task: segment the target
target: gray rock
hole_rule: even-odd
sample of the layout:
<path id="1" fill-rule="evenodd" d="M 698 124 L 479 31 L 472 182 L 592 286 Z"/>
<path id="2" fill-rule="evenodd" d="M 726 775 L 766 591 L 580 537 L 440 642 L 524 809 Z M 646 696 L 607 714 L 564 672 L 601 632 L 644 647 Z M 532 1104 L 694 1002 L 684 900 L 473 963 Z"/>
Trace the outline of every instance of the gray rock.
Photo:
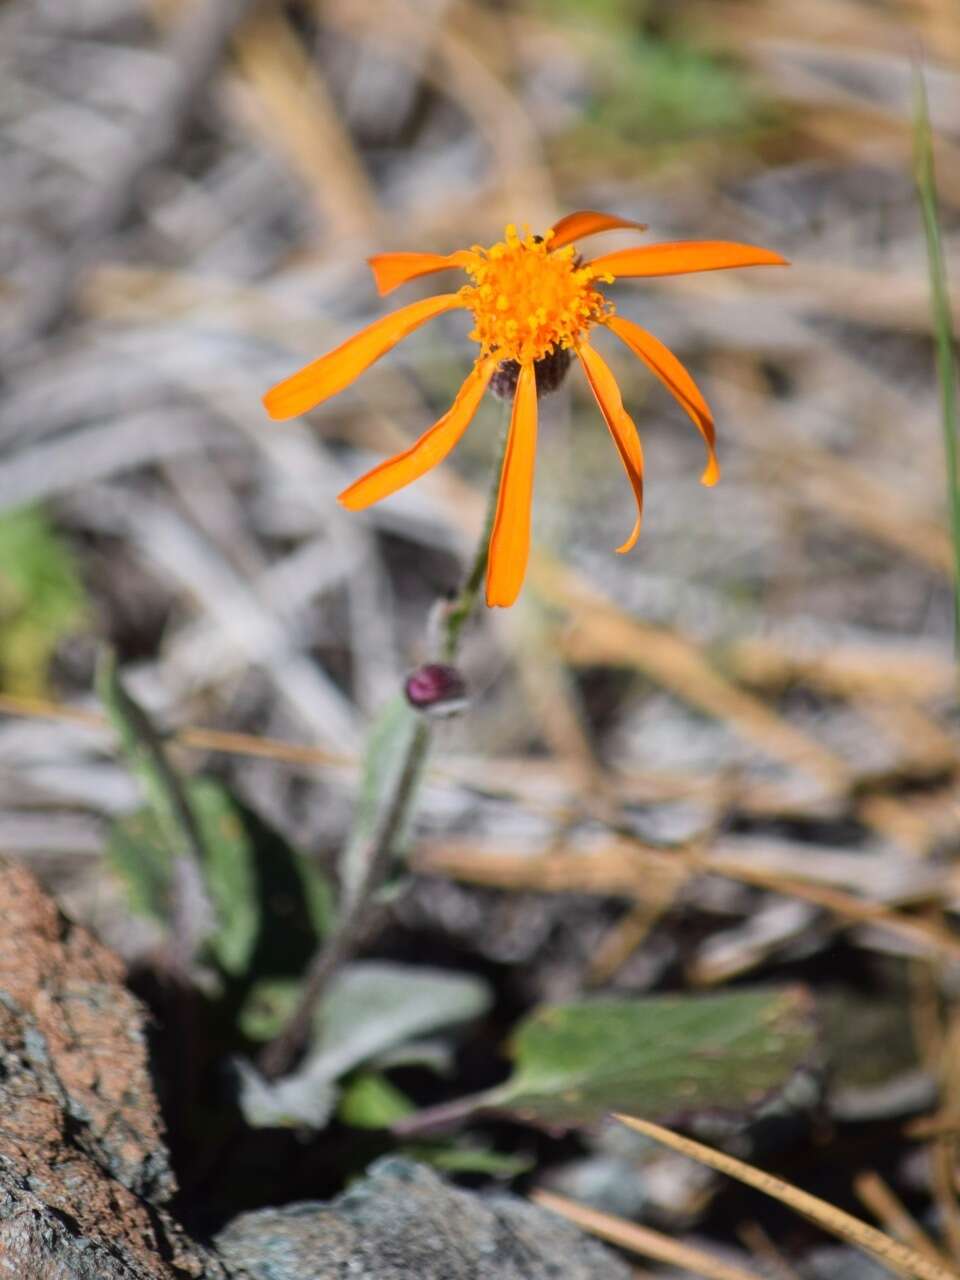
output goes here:
<path id="1" fill-rule="evenodd" d="M 223 1260 L 237 1280 L 585 1280 L 629 1280 L 630 1268 L 604 1247 L 584 1236 L 568 1222 L 516 1197 L 505 1194 L 485 1195 L 455 1189 L 431 1170 L 406 1159 L 387 1156 L 372 1166 L 365 1178 L 329 1204 L 308 1202 L 240 1215 L 221 1234 L 216 1243 Z"/>

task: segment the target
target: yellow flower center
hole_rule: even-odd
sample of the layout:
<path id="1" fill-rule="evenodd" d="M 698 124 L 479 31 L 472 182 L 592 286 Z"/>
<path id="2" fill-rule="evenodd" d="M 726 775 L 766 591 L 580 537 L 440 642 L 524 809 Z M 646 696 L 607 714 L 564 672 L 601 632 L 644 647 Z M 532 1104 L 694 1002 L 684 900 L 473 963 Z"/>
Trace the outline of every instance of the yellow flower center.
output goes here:
<path id="1" fill-rule="evenodd" d="M 612 314 L 612 307 L 594 286 L 597 278 L 589 266 L 577 266 L 575 248 L 571 245 L 551 253 L 549 247 L 550 231 L 544 239 L 527 234 L 522 239 L 513 225 L 506 226 L 505 240 L 486 249 L 475 245 L 464 268 L 474 283 L 459 290 L 474 317 L 475 327 L 470 337 L 481 344 L 483 356 L 493 354 L 522 363 L 540 360 L 558 348 L 571 348 L 593 324 Z"/>

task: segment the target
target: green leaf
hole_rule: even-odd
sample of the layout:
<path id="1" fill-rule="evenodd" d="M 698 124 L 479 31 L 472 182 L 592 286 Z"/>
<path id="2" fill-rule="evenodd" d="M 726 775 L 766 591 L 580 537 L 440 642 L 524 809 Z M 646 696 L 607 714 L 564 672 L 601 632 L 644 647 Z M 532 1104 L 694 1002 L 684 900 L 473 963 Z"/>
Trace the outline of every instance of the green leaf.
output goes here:
<path id="1" fill-rule="evenodd" d="M 922 71 L 914 66 L 914 123 L 913 134 L 915 178 L 922 216 L 928 264 L 932 329 L 936 344 L 936 365 L 939 384 L 947 495 L 949 505 L 953 559 L 954 631 L 955 651 L 960 657 L 960 451 L 957 440 L 960 423 L 957 390 L 956 348 L 950 292 L 941 232 L 938 195 L 934 163 L 933 135 L 930 121 L 925 81 Z"/>
<path id="2" fill-rule="evenodd" d="M 141 810 L 136 813 L 119 818 L 112 823 L 106 847 L 106 861 L 122 882 L 131 908 L 135 913 L 150 917 L 165 925 L 169 923 L 173 855 L 161 837 L 155 815 L 149 810 Z"/>
<path id="3" fill-rule="evenodd" d="M 250 849 L 252 880 L 251 891 L 259 909 L 259 926 L 254 949 L 249 959 L 248 972 L 257 979 L 299 979 L 320 943 L 331 931 L 334 918 L 333 893 L 328 877 L 316 860 L 291 845 L 281 833 L 232 796 L 231 803 L 242 824 Z"/>
<path id="4" fill-rule="evenodd" d="M 368 871 L 367 863 L 382 815 L 385 799 L 392 796 L 412 739 L 418 728 L 418 717 L 402 695 L 389 702 L 373 725 L 366 744 L 363 775 L 357 801 L 354 822 L 340 861 L 340 880 L 342 888 L 341 911 L 348 912 Z M 405 825 L 397 834 L 396 842 L 397 852 L 402 849 L 406 836 Z"/>
<path id="5" fill-rule="evenodd" d="M 440 1038 L 414 1040 L 388 1049 L 378 1055 L 373 1063 L 379 1070 L 392 1070 L 403 1067 L 415 1067 L 427 1070 L 441 1076 L 450 1077 L 455 1069 L 453 1046 L 447 1041 Z"/>
<path id="6" fill-rule="evenodd" d="M 183 781 L 169 762 L 160 733 L 123 685 L 113 654 L 106 653 L 98 670 L 98 690 L 120 739 L 122 750 L 143 788 L 149 810 L 137 815 L 133 826 L 118 823 L 111 841 L 111 862 L 127 883 L 133 907 L 170 922 L 178 892 L 183 899 L 185 879 L 192 899 L 203 899 L 188 921 L 192 951 L 204 949 L 226 976 L 237 979 L 250 971 L 264 977 L 299 975 L 332 923 L 331 893 L 320 867 L 289 847 L 284 839 L 236 801 L 223 786 L 208 780 Z"/>
<path id="7" fill-rule="evenodd" d="M 489 1008 L 491 997 L 486 983 L 471 975 L 430 968 L 366 960 L 346 966 L 332 983 L 326 999 L 322 1002 L 315 1026 L 315 1037 L 308 1061 L 311 1068 L 333 1079 L 383 1051 L 437 1029 L 477 1017 Z"/>
<path id="8" fill-rule="evenodd" d="M 238 805 L 224 787 L 213 781 L 200 779 L 188 784 L 188 801 L 198 823 L 203 853 L 203 875 L 214 908 L 215 924 L 206 944 L 221 971 L 233 977 L 246 972 L 260 930 L 261 908 L 258 898 L 254 864 L 254 851 Z"/>
<path id="9" fill-rule="evenodd" d="M 477 1017 L 489 1007 L 491 997 L 487 984 L 472 975 L 368 960 L 345 966 L 332 982 L 315 1018 L 312 1044 L 298 1072 L 272 1083 L 262 1080 L 248 1063 L 241 1067 L 241 1105 L 250 1125 L 265 1126 L 282 1124 L 321 1128 L 337 1101 L 335 1082 L 385 1051 L 434 1030 Z M 242 1014 L 247 1031 L 254 1027 L 249 1008 Z M 275 987 L 273 995 L 283 1000 L 288 993 Z M 266 992 L 259 984 L 255 991 L 262 997 Z"/>
<path id="10" fill-rule="evenodd" d="M 146 800 L 155 818 L 160 837 L 173 857 L 193 857 L 199 865 L 203 857 L 203 847 L 198 825 L 185 791 L 184 784 L 168 760 L 161 735 L 146 712 L 128 692 L 120 676 L 115 655 L 106 649 L 101 656 L 97 672 L 97 690 L 119 739 L 122 752 L 141 786 Z"/>
<path id="11" fill-rule="evenodd" d="M 242 1034 L 251 1040 L 265 1043 L 277 1036 L 292 1015 L 297 1006 L 301 983 L 295 978 L 273 978 L 254 982 L 239 1012 L 238 1024 Z"/>
<path id="12" fill-rule="evenodd" d="M 41 696 L 46 692 L 48 666 L 58 643 L 82 624 L 86 611 L 86 595 L 72 558 L 44 512 L 35 506 L 0 514 L 0 686 L 18 695 Z"/>
<path id="13" fill-rule="evenodd" d="M 610 1111 L 626 1111 L 650 1117 L 672 1117 L 709 1112 L 751 1114 L 782 1092 L 800 1067 L 809 1067 L 816 1053 L 816 1033 L 809 996 L 802 988 L 739 990 L 716 994 L 651 997 L 638 999 L 605 998 L 539 1008 L 522 1024 L 512 1039 L 511 1050 L 516 1064 L 514 1074 L 505 1084 L 478 1099 L 479 1106 L 508 1111 L 532 1122 L 568 1126 L 592 1122 Z"/>
<path id="14" fill-rule="evenodd" d="M 447 1173 L 460 1174 L 479 1174 L 503 1180 L 516 1178 L 531 1170 L 535 1165 L 535 1160 L 529 1156 L 501 1153 L 486 1146 L 473 1145 L 467 1142 L 434 1142 L 402 1147 L 398 1153 Z"/>
<path id="15" fill-rule="evenodd" d="M 345 1123 L 357 1128 L 385 1129 L 412 1112 L 414 1108 L 410 1099 L 378 1072 L 361 1072 L 349 1082 L 341 1095 L 337 1111 L 338 1118 Z"/>
<path id="16" fill-rule="evenodd" d="M 291 866 L 299 880 L 307 917 L 318 941 L 326 937 L 332 930 L 336 914 L 334 892 L 328 877 L 313 858 L 295 849 L 290 849 Z M 274 867 L 274 880 L 276 877 L 276 867 Z"/>
<path id="17" fill-rule="evenodd" d="M 165 900 L 166 916 L 179 965 L 188 970 L 214 928 L 213 912 L 202 877 L 204 849 L 201 833 L 184 784 L 168 760 L 161 737 L 147 713 L 126 690 L 118 670 L 115 655 L 105 649 L 98 664 L 97 690 L 119 738 L 121 749 L 144 792 L 155 833 L 155 842 L 169 859 Z M 136 881 L 138 873 L 129 843 L 123 847 L 114 865 Z M 133 901 L 152 900 L 148 894 L 150 886 L 142 879 L 132 893 Z M 161 872 L 160 859 L 155 857 L 153 871 Z"/>
<path id="18" fill-rule="evenodd" d="M 224 975 L 238 979 L 249 973 L 262 978 L 246 1001 L 240 1027 L 252 1038 L 270 1038 L 282 1023 L 296 997 L 297 980 L 332 923 L 332 892 L 320 868 L 242 805 L 222 784 L 210 779 L 194 779 L 183 784 L 183 802 L 189 806 L 201 852 L 201 868 L 213 916 L 203 950 Z M 155 810 L 144 809 L 114 822 L 108 843 L 107 859 L 124 882 L 132 909 L 168 924 L 174 859 Z M 289 1004 L 284 1004 L 276 993 L 281 989 L 289 993 Z"/>

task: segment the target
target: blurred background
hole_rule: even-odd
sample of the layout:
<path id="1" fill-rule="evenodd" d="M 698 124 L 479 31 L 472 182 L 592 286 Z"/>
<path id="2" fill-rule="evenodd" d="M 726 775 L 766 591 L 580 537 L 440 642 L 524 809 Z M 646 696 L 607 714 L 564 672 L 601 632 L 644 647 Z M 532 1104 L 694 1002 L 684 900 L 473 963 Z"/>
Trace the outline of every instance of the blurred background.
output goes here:
<path id="1" fill-rule="evenodd" d="M 631 497 L 601 420 L 575 375 L 544 405 L 535 512 L 536 542 L 562 576 L 532 578 L 520 609 L 482 620 L 464 660 L 476 698 L 471 716 L 446 732 L 464 782 L 505 781 L 524 759 L 523 803 L 557 787 L 578 807 L 595 772 L 641 801 L 697 799 L 691 822 L 728 801 L 732 769 L 741 795 L 818 814 L 849 800 L 882 834 L 927 852 L 956 817 L 956 794 L 937 786 L 887 804 L 859 782 L 889 773 L 936 778 L 953 764 L 954 743 L 940 713 L 952 702 L 950 555 L 925 252 L 911 166 L 911 59 L 925 61 L 947 233 L 960 192 L 956 16 L 945 3 L 620 0 L 491 4 L 378 0 L 262 6 L 115 0 L 9 0 L 0 13 L 4 382 L 0 479 L 0 682 L 8 694 L 77 699 L 89 690 L 97 641 L 114 644 L 139 696 L 168 723 L 231 727 L 354 754 L 368 717 L 429 650 L 428 612 L 456 584 L 478 526 L 495 440 L 489 407 L 444 468 L 361 517 L 342 512 L 334 494 L 382 454 L 415 437 L 448 403 L 473 358 L 463 318 L 436 322 L 303 423 L 270 424 L 259 403 L 267 386 L 384 312 L 363 260 L 370 252 L 492 243 L 508 220 L 541 228 L 573 207 L 603 208 L 650 223 L 646 239 L 736 238 L 780 249 L 793 267 L 624 283 L 615 303 L 670 344 L 699 379 L 717 415 L 723 482 L 701 489 L 702 444 L 678 406 L 617 343 L 608 350 L 647 449 L 645 533 L 632 556 L 611 554 L 631 524 Z M 99 817 L 131 803 L 132 787 L 86 728 L 7 720 L 0 730 L 4 806 L 0 842 L 72 877 L 99 849 Z M 250 798 L 312 845 L 337 839 L 350 808 L 353 774 L 218 759 Z M 427 806 L 443 826 L 469 817 L 473 800 L 446 784 Z"/>
<path id="2" fill-rule="evenodd" d="M 473 359 L 462 316 L 435 322 L 304 421 L 271 424 L 259 401 L 271 384 L 384 312 L 363 258 L 383 250 L 443 251 L 499 239 L 508 220 L 539 231 L 573 208 L 601 209 L 650 223 L 643 240 L 736 239 L 783 251 L 792 267 L 626 282 L 612 291 L 619 311 L 654 331 L 691 369 L 716 413 L 722 482 L 701 489 L 702 443 L 678 406 L 617 343 L 606 347 L 645 445 L 648 477 L 644 533 L 631 556 L 612 554 L 632 523 L 630 491 L 591 398 L 575 375 L 544 403 L 534 512 L 537 554 L 519 606 L 479 618 L 464 647 L 471 711 L 445 727 L 420 810 L 413 890 L 396 905 L 394 925 L 426 955 L 450 949 L 497 969 L 513 1010 L 603 984 L 636 992 L 756 977 L 846 975 L 890 991 L 889 973 L 924 944 L 881 921 L 906 906 L 940 919 L 953 908 L 960 793 L 946 484 L 923 227 L 912 173 L 912 73 L 922 62 L 929 95 L 949 268 L 960 241 L 960 17 L 950 0 L 459 0 L 7 0 L 0 10 L 0 449 L 0 849 L 26 859 L 71 911 L 134 961 L 156 943 L 103 858 L 115 823 L 141 802 L 90 691 L 99 643 L 115 647 L 130 688 L 166 729 L 255 735 L 271 743 L 193 739 L 176 749 L 183 769 L 211 773 L 289 840 L 331 861 L 351 820 L 364 727 L 431 646 L 430 609 L 457 585 L 481 523 L 497 411 L 485 406 L 454 457 L 419 483 L 360 516 L 339 509 L 334 495 L 376 460 L 413 439 L 445 409 Z M 636 879 L 605 823 L 613 805 L 640 839 L 701 850 L 716 874 Z M 636 241 L 611 232 L 604 251 Z"/>

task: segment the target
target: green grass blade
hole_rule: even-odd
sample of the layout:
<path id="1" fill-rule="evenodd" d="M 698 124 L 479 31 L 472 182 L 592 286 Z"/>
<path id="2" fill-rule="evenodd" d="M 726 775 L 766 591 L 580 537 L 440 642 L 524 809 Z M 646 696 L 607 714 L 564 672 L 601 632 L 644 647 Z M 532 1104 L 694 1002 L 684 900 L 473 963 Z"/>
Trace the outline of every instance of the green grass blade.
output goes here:
<path id="1" fill-rule="evenodd" d="M 171 933 L 172 937 L 171 965 L 185 981 L 201 945 L 212 929 L 213 914 L 202 871 L 205 860 L 203 838 L 183 782 L 167 757 L 163 739 L 146 712 L 127 690 L 120 675 L 115 655 L 106 649 L 101 654 L 96 677 L 97 691 L 119 740 L 121 750 L 141 786 L 163 847 L 169 852 Z M 146 882 L 136 887 L 143 901 L 149 901 L 153 890 Z M 150 872 L 155 882 L 162 874 L 163 860 L 153 862 Z M 131 872 L 136 867 L 136 860 L 128 857 L 117 864 Z"/>
<path id="2" fill-rule="evenodd" d="M 915 177 L 925 233 L 930 280 L 932 317 L 936 347 L 937 373 L 940 387 L 941 413 L 944 439 L 948 497 L 954 558 L 954 612 L 955 646 L 960 647 L 960 478 L 958 474 L 957 432 L 958 428 L 956 363 L 953 323 L 939 221 L 932 138 L 926 89 L 922 71 L 916 66 L 914 73 L 914 155 Z"/>

